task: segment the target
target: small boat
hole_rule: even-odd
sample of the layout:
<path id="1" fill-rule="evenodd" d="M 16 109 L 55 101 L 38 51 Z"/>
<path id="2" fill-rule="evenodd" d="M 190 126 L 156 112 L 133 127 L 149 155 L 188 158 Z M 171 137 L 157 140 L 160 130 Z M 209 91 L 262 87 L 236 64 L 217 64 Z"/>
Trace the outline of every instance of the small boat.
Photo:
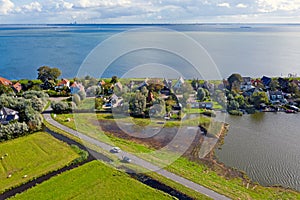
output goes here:
<path id="1" fill-rule="evenodd" d="M 288 109 L 290 110 L 285 110 L 286 113 L 298 113 L 294 110 L 292 110 Z"/>

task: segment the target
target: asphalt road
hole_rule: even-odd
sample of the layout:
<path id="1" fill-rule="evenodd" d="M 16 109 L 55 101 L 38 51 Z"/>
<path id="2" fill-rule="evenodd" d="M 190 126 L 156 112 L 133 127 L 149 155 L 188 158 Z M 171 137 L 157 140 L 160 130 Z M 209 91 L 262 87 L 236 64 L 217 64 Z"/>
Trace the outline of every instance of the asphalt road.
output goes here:
<path id="1" fill-rule="evenodd" d="M 159 174 L 165 177 L 183 185 L 193 190 L 203 194 L 211 198 L 218 200 L 227 200 L 231 199 L 227 197 L 205 187 L 195 183 L 182 177 L 161 168 L 157 166 L 134 155 L 124 151 L 120 151 L 122 152 L 114 154 L 120 159 L 123 159 L 124 156 L 128 157 L 131 159 L 131 163 L 135 164 L 151 171 L 154 171 Z M 43 114 L 46 121 L 55 126 L 87 142 L 97 146 L 109 152 L 112 148 L 112 146 L 105 143 L 99 141 L 86 135 L 74 130 L 67 127 L 59 123 L 52 119 L 50 114 L 51 113 L 47 112 Z"/>

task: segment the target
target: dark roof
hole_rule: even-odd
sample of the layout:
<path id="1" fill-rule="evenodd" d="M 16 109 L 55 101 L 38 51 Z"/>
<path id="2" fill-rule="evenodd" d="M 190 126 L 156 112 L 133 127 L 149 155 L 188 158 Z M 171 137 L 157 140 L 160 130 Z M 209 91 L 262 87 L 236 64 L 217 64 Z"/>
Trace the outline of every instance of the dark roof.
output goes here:
<path id="1" fill-rule="evenodd" d="M 243 80 L 244 83 L 251 82 L 251 77 L 243 77 L 242 76 Z"/>
<path id="2" fill-rule="evenodd" d="M 268 86 L 270 83 L 272 79 L 268 77 L 264 76 L 261 78 L 261 80 L 265 86 Z"/>
<path id="3" fill-rule="evenodd" d="M 6 117 L 6 121 L 9 121 L 14 120 L 15 116 L 16 115 L 9 115 Z"/>
<path id="4" fill-rule="evenodd" d="M 270 91 L 269 94 L 272 95 L 283 95 L 283 92 L 281 91 Z"/>
<path id="5" fill-rule="evenodd" d="M 18 111 L 15 111 L 15 110 L 4 107 L 0 110 L 4 113 L 3 114 L 8 116 L 9 115 L 13 115 L 18 114 Z"/>

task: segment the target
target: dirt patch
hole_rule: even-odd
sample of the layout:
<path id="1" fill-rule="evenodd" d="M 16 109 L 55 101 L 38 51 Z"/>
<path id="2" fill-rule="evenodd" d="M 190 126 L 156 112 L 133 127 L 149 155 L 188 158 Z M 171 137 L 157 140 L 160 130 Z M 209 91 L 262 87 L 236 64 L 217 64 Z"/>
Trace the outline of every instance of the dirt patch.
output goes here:
<path id="1" fill-rule="evenodd" d="M 205 137 L 203 133 L 199 128 L 192 142 L 192 144 L 188 138 L 188 134 L 181 135 L 181 145 L 188 145 L 188 150 L 182 155 L 192 161 L 203 164 L 207 165 L 211 169 L 216 172 L 221 176 L 229 178 L 241 177 L 247 182 L 249 181 L 247 177 L 243 173 L 231 168 L 226 167 L 223 163 L 218 162 L 215 155 L 215 149 L 220 147 L 224 142 L 224 138 L 228 130 L 229 125 L 224 123 L 219 123 L 218 131 L 214 130 L 215 133 L 208 133 Z M 138 127 L 136 130 L 132 129 L 133 133 L 128 134 L 122 130 L 114 120 L 100 120 L 94 123 L 97 124 L 101 124 L 101 130 L 116 137 L 136 142 L 137 143 L 142 144 L 155 149 L 159 149 L 167 145 L 171 142 L 178 132 L 178 127 L 167 128 L 163 128 L 156 134 L 151 137 L 145 138 L 140 138 L 143 136 Z M 216 144 L 213 143 L 214 147 L 204 158 L 199 159 L 199 152 L 203 144 L 204 139 L 209 142 L 211 140 L 215 140 L 217 136 L 218 140 Z M 171 147 L 176 151 L 177 146 Z"/>

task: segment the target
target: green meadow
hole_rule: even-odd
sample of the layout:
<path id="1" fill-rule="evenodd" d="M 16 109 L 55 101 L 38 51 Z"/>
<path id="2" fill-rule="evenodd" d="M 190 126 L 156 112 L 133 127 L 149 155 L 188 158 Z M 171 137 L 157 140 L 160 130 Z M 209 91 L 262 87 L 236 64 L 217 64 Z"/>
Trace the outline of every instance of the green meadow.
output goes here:
<path id="1" fill-rule="evenodd" d="M 134 199 L 155 199 L 159 200 L 168 199 L 173 199 L 170 195 L 154 189 L 132 178 L 125 173 L 117 170 L 99 161 L 93 161 L 82 166 L 59 175 L 32 188 L 11 198 L 15 200 L 40 199 L 55 199 L 59 200 L 70 199 L 127 199 L 129 200 Z"/>
<path id="2" fill-rule="evenodd" d="M 66 144 L 54 138 L 50 135 L 44 132 L 40 132 L 28 136 L 12 140 L 6 142 L 0 143 L 0 189 L 0 193 L 2 193 L 6 190 L 19 185 L 28 181 L 46 174 L 49 172 L 54 171 L 63 167 L 70 163 L 79 156 L 73 149 Z"/>

